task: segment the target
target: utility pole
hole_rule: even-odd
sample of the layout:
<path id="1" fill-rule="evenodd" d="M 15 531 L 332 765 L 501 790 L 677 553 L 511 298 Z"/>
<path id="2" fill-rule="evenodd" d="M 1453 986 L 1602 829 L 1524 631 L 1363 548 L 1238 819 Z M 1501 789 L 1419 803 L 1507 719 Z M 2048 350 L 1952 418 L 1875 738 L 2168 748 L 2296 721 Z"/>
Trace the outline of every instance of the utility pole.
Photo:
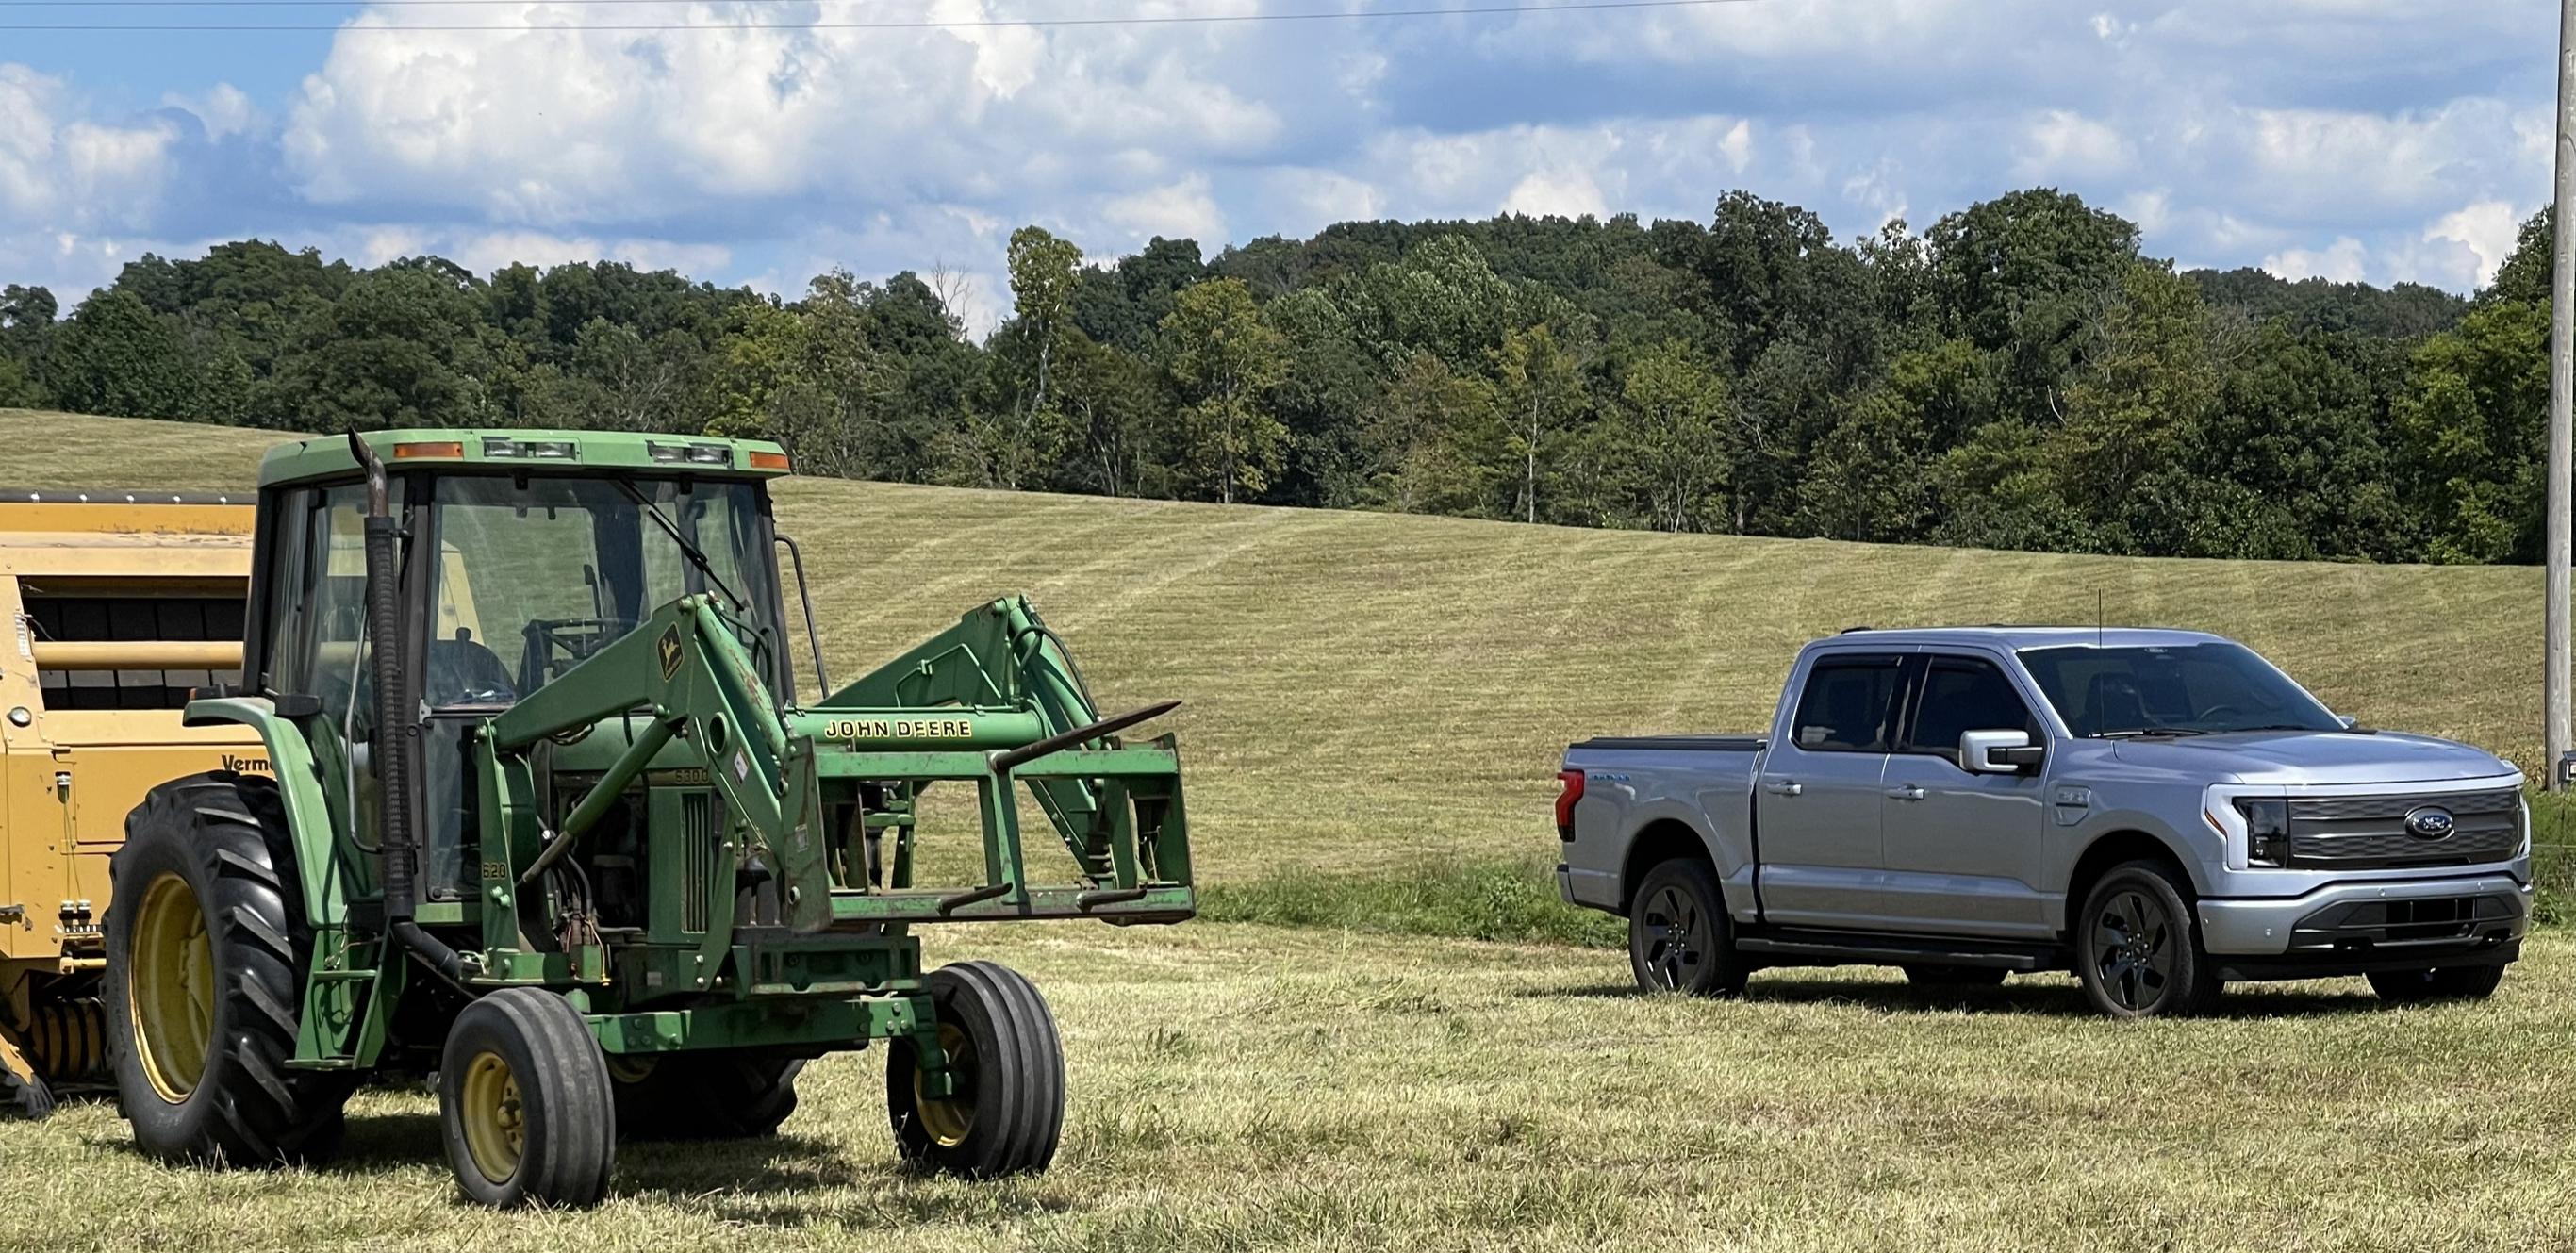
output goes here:
<path id="1" fill-rule="evenodd" d="M 2564 790 L 2571 742 L 2570 662 L 2571 528 L 2576 526 L 2576 500 L 2571 500 L 2571 463 L 2576 457 L 2576 367 L 2576 0 L 2563 0 L 2558 72 L 2552 303 L 2546 502 L 2545 682 L 2547 770 L 2550 790 Z"/>

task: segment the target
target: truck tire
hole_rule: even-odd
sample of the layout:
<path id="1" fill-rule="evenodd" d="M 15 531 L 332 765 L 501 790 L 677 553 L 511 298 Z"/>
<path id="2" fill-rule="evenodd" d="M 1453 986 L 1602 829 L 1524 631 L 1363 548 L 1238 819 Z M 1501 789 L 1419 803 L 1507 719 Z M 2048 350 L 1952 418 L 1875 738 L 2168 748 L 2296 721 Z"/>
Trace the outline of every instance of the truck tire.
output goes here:
<path id="1" fill-rule="evenodd" d="M 795 1083 L 805 1063 L 803 1059 L 767 1057 L 728 1051 L 674 1053 L 651 1059 L 643 1066 L 620 1065 L 632 1059 L 617 1059 L 610 1062 L 618 1132 L 626 1140 L 705 1140 L 754 1138 L 772 1135 L 798 1105 Z"/>
<path id="2" fill-rule="evenodd" d="M 1749 973 L 1732 945 L 1732 927 L 1713 870 L 1705 861 L 1678 857 L 1655 866 L 1642 879 L 1629 910 L 1631 970 L 1640 989 L 1649 993 L 1669 991 L 1694 996 L 1734 996 L 1743 992 Z"/>
<path id="3" fill-rule="evenodd" d="M 2224 988 L 2199 938 L 2188 886 L 2177 870 L 2161 862 L 2141 860 L 2116 865 L 2091 888 L 2073 922 L 2078 977 L 2090 1002 L 2101 1013 L 2120 1018 L 2202 1014 L 2212 1009 Z"/>
<path id="4" fill-rule="evenodd" d="M 291 839 L 274 781 L 226 771 L 178 779 L 153 789 L 127 819 L 127 841 L 111 858 L 112 898 L 106 921 L 105 1013 L 111 1071 L 139 1150 L 166 1160 L 245 1166 L 328 1160 L 342 1138 L 341 1110 L 353 1085 L 346 1075 L 289 1070 L 312 937 L 301 910 Z"/>
<path id="5" fill-rule="evenodd" d="M 509 988 L 473 1001 L 456 1017 L 444 1045 L 438 1079 L 443 1142 L 461 1191 L 469 1200 L 498 1209 L 530 1204 L 586 1208 L 603 1198 L 613 1168 L 616 1131 L 611 1083 L 604 1056 L 581 1016 L 561 995 L 538 988 Z"/>
<path id="6" fill-rule="evenodd" d="M 1966 989 L 2000 986 L 2009 973 L 2004 968 L 1938 964 L 1915 964 L 1901 967 L 1910 984 L 1937 989 Z"/>
<path id="7" fill-rule="evenodd" d="M 994 962 L 972 961 L 941 967 L 924 980 L 934 1004 L 940 1046 L 958 1087 L 950 1098 L 932 1098 L 923 1091 L 916 1047 L 910 1037 L 897 1037 L 889 1051 L 887 1075 L 890 1117 L 899 1153 L 905 1161 L 944 1173 L 976 1179 L 1047 1169 L 1060 1141 L 1066 1092 L 1062 1047 L 1053 1015 L 1035 986 L 1021 974 Z"/>
<path id="8" fill-rule="evenodd" d="M 2484 1000 L 2496 990 L 2504 973 L 2503 964 L 2439 968 L 2421 970 L 2371 973 L 2366 977 L 2380 1000 L 2397 1004 L 2451 1000 Z"/>

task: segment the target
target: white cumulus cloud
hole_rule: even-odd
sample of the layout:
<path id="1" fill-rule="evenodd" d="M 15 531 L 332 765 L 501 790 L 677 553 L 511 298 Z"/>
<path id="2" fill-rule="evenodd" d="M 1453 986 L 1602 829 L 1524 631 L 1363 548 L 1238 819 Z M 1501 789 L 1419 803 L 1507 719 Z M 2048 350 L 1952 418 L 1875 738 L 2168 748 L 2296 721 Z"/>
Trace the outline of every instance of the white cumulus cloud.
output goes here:
<path id="1" fill-rule="evenodd" d="M 311 64 L 227 66 L 225 85 L 159 83 L 151 63 L 71 72 L 0 61 L 0 278 L 82 288 L 137 251 L 264 236 L 365 261 L 439 250 L 475 268 L 609 256 L 793 294 L 827 265 L 870 276 L 943 267 L 973 284 L 972 321 L 988 327 L 1009 298 L 998 274 L 1003 241 L 1021 223 L 1047 225 L 1102 260 L 1156 235 L 1196 237 L 1205 248 L 1357 218 L 1609 213 L 1701 219 L 1733 188 L 1809 207 L 1847 237 L 1903 215 L 1916 223 L 2033 182 L 2056 185 L 2138 221 L 2150 251 L 2190 263 L 2469 288 L 2489 279 L 2548 186 L 2555 9 L 2539 0 L 2440 6 L 2399 0 L 1826 0 L 1379 21 L 908 29 L 746 29 L 742 23 L 983 21 L 1037 11 L 1010 0 L 669 0 L 636 10 L 505 0 L 441 16 L 511 30 L 391 31 L 425 21 L 421 9 L 363 6 Z M 1050 19 L 1304 12 L 1302 0 L 1046 0 Z M 647 20 L 728 29 L 584 31 L 515 28 Z"/>
<path id="2" fill-rule="evenodd" d="M 2424 230 L 2425 241 L 2451 241 L 2467 249 L 2476 259 L 2475 283 L 2481 287 L 2489 284 L 2514 247 L 2524 215 L 2507 201 L 2491 200 L 2471 204 L 2445 215 Z"/>
<path id="3" fill-rule="evenodd" d="M 2339 238 L 2322 250 L 2288 249 L 2266 256 L 2259 267 L 2291 282 L 2320 277 L 2340 284 L 2364 281 L 2368 276 L 2368 255 L 2364 245 L 2357 239 L 2348 236 Z"/>

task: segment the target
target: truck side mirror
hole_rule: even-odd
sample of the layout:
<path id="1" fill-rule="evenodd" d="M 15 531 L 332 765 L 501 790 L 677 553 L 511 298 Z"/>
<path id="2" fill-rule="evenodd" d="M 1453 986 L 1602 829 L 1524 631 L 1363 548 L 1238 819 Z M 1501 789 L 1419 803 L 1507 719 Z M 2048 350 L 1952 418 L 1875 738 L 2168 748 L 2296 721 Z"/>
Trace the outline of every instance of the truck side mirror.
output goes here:
<path id="1" fill-rule="evenodd" d="M 2350 715 L 2341 715 L 2336 719 L 2343 730 L 2350 731 L 2357 729 L 2361 723 L 2357 717 Z"/>
<path id="2" fill-rule="evenodd" d="M 2045 748 L 2033 743 L 2028 733 L 2021 730 L 1981 730 L 1964 732 L 1961 737 L 1959 759 L 1961 768 L 1972 773 L 2017 774 L 2036 768 L 2044 761 Z"/>

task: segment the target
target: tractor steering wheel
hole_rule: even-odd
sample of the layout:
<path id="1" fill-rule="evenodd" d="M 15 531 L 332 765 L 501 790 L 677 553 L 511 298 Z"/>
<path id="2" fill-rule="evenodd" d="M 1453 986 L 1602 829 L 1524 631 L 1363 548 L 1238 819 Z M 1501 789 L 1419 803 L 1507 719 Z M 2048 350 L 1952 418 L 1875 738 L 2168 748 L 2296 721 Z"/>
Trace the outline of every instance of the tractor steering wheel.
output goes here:
<path id="1" fill-rule="evenodd" d="M 525 626 L 525 648 L 522 668 L 523 686 L 532 688 L 553 680 L 631 631 L 633 625 L 619 619 L 596 617 L 579 617 L 556 619 L 531 619 Z"/>

